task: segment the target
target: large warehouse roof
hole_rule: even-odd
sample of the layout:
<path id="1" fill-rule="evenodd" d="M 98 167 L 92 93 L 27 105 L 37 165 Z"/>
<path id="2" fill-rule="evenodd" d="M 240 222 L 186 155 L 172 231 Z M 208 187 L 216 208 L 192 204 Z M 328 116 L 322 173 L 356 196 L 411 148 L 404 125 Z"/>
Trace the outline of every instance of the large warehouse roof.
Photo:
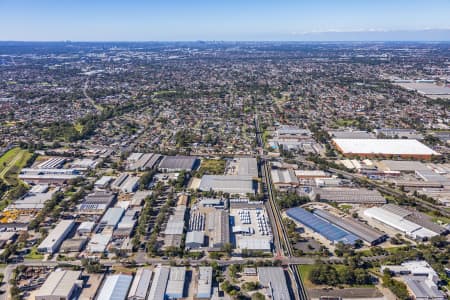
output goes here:
<path id="1" fill-rule="evenodd" d="M 440 154 L 416 140 L 410 139 L 332 139 L 342 153 L 347 154 L 368 154 L 399 155 L 438 155 Z"/>
<path id="2" fill-rule="evenodd" d="M 290 293 L 287 285 L 286 278 L 284 271 L 281 267 L 258 267 L 258 278 L 261 284 L 267 288 L 267 293 L 270 298 L 274 300 L 278 300 L 291 299 Z"/>
<path id="3" fill-rule="evenodd" d="M 332 214 L 326 211 L 318 209 L 314 209 L 314 214 L 351 233 L 370 244 L 374 244 L 383 240 L 386 236 L 385 234 L 368 226 L 363 223 L 351 219 L 339 217 Z"/>
<path id="4" fill-rule="evenodd" d="M 145 299 L 151 284 L 152 272 L 150 269 L 143 268 L 139 268 L 137 271 L 135 276 L 131 287 L 128 296 L 129 299 Z"/>
<path id="5" fill-rule="evenodd" d="M 75 286 L 78 282 L 81 272 L 79 271 L 73 271 L 66 270 L 62 271 L 56 271 L 51 273 L 42 286 L 35 295 L 36 299 L 42 299 L 54 297 L 63 298 L 69 298 L 72 293 Z"/>
<path id="6" fill-rule="evenodd" d="M 111 275 L 107 277 L 101 289 L 97 298 L 99 300 L 122 300 L 126 299 L 129 288 L 133 277 L 130 275 L 125 275 L 122 274 L 118 275 Z"/>
<path id="7" fill-rule="evenodd" d="M 297 208 L 292 208 L 286 211 L 286 213 L 289 217 L 302 224 L 308 227 L 314 231 L 320 234 L 329 240 L 333 242 L 341 242 L 345 244 L 353 244 L 360 238 L 350 233 L 345 231 L 330 223 L 299 207 L 295 207 Z"/>
<path id="8" fill-rule="evenodd" d="M 209 191 L 211 190 L 216 191 L 220 191 L 232 194 L 240 194 L 255 193 L 255 185 L 252 176 L 224 175 L 204 175 L 201 180 L 199 187 L 199 190 L 204 191 Z"/>
<path id="9" fill-rule="evenodd" d="M 185 156 L 165 156 L 161 161 L 159 165 L 159 169 L 166 171 L 177 171 L 184 170 L 189 171 L 193 170 L 196 166 L 198 162 L 198 158 L 197 157 Z"/>
<path id="10" fill-rule="evenodd" d="M 158 266 L 159 267 L 155 268 L 155 273 L 152 285 L 151 286 L 148 297 L 147 299 L 158 300 L 163 300 L 165 299 L 165 295 L 167 284 L 168 282 L 170 269 L 168 267 L 164 267 Z"/>

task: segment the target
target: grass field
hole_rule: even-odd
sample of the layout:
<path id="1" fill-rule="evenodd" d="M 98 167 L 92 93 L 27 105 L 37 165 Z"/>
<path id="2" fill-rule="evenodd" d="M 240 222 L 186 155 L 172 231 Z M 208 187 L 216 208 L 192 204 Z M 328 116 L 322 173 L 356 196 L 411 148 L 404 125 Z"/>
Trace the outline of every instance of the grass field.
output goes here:
<path id="1" fill-rule="evenodd" d="M 309 280 L 309 275 L 311 271 L 315 266 L 313 265 L 298 265 L 298 269 L 302 280 L 304 285 L 307 289 L 315 288 L 317 286 Z"/>
<path id="2" fill-rule="evenodd" d="M 0 179 L 3 179 L 7 184 L 12 185 L 17 184 L 17 176 L 20 171 L 20 169 L 24 167 L 27 161 L 31 156 L 32 154 L 26 150 L 21 149 L 17 147 L 10 150 L 3 155 L 0 159 Z"/>
<path id="3" fill-rule="evenodd" d="M 202 161 L 200 166 L 199 173 L 204 174 L 210 174 L 217 175 L 224 174 L 225 170 L 226 163 L 225 160 L 206 159 Z"/>
<path id="4" fill-rule="evenodd" d="M 42 260 L 44 257 L 45 256 L 37 251 L 37 246 L 33 246 L 35 247 L 32 247 L 30 253 L 25 256 L 26 259 L 38 259 Z"/>

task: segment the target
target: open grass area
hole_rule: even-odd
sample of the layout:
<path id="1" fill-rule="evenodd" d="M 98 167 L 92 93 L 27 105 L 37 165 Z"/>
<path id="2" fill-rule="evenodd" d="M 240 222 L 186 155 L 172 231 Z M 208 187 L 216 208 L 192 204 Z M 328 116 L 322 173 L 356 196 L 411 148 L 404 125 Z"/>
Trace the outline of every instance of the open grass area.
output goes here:
<path id="1" fill-rule="evenodd" d="M 225 160 L 205 159 L 206 160 L 202 160 L 200 167 L 201 168 L 197 171 L 202 175 L 206 174 L 217 175 L 224 174 L 225 170 L 226 162 Z"/>
<path id="2" fill-rule="evenodd" d="M 309 289 L 317 287 L 316 285 L 312 283 L 309 279 L 309 275 L 312 270 L 315 266 L 313 265 L 298 265 L 298 269 L 302 280 L 304 285 L 307 289 Z"/>
<path id="3" fill-rule="evenodd" d="M 360 123 L 356 120 L 348 119 L 339 119 L 335 121 L 336 125 L 344 127 L 355 126 L 356 126 Z"/>
<path id="4" fill-rule="evenodd" d="M 37 247 L 38 246 L 34 246 L 33 248 L 32 246 L 30 253 L 29 253 L 24 257 L 27 259 L 36 259 L 42 260 L 44 257 L 44 255 L 38 252 Z"/>
<path id="5" fill-rule="evenodd" d="M 27 161 L 31 156 L 32 154 L 26 150 L 21 149 L 17 147 L 10 150 L 3 155 L 0 159 L 0 179 L 3 179 L 7 184 L 12 185 L 16 185 L 18 181 L 17 180 L 17 176 L 20 171 L 20 169 L 24 167 Z"/>

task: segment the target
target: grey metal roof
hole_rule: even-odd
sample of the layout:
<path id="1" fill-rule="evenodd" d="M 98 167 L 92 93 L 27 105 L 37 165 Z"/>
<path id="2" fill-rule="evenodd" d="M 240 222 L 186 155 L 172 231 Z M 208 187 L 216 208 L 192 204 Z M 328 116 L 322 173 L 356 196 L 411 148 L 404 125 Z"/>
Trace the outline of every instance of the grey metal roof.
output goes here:
<path id="1" fill-rule="evenodd" d="M 111 275 L 107 277 L 98 295 L 97 300 L 125 300 L 133 277 L 130 275 L 125 275 L 121 274 L 119 275 Z"/>
<path id="2" fill-rule="evenodd" d="M 212 293 L 212 277 L 213 271 L 212 267 L 199 267 L 199 276 L 198 280 L 197 297 L 200 298 L 210 298 Z"/>
<path id="3" fill-rule="evenodd" d="M 212 190 L 225 192 L 233 194 L 240 194 L 255 193 L 255 185 L 252 176 L 226 175 L 204 175 L 201 180 L 199 187 L 199 190 L 206 191 Z"/>
<path id="4" fill-rule="evenodd" d="M 57 271 L 52 272 L 41 287 L 36 293 L 35 297 L 53 296 L 57 296 L 63 298 L 69 296 L 74 286 L 81 275 L 81 271 L 76 271 L 63 270 Z"/>
<path id="5" fill-rule="evenodd" d="M 130 290 L 128 294 L 128 298 L 139 299 L 145 299 L 145 298 L 150 287 L 152 275 L 152 271 L 148 269 L 144 268 L 139 268 L 137 271 L 132 284 Z"/>
<path id="6" fill-rule="evenodd" d="M 261 284 L 266 287 L 268 295 L 272 296 L 272 300 L 282 300 L 291 299 L 288 288 L 284 271 L 281 267 L 258 267 L 258 277 Z"/>
<path id="7" fill-rule="evenodd" d="M 166 290 L 166 294 L 168 297 L 177 298 L 181 298 L 183 295 L 185 281 L 186 273 L 186 267 L 171 267 L 170 270 L 169 280 L 167 286 Z"/>
<path id="8" fill-rule="evenodd" d="M 257 177 L 258 175 L 258 171 L 257 162 L 256 158 L 250 157 L 241 157 L 243 158 L 238 158 L 234 159 L 238 162 L 238 168 L 237 175 L 248 176 Z"/>
<path id="9" fill-rule="evenodd" d="M 385 234 L 370 227 L 369 226 L 355 220 L 350 219 L 346 218 L 342 218 L 320 209 L 317 209 L 313 212 L 320 217 L 341 228 L 355 235 L 362 240 L 367 242 L 371 244 L 382 239 L 382 238 L 386 236 Z"/>
<path id="10" fill-rule="evenodd" d="M 186 170 L 188 171 L 193 170 L 198 160 L 198 158 L 197 157 L 185 156 L 165 156 L 161 161 L 159 165 L 160 170 L 161 169 L 174 170 Z"/>
<path id="11" fill-rule="evenodd" d="M 155 273 L 153 281 L 151 288 L 149 292 L 148 299 L 157 300 L 164 300 L 165 298 L 165 294 L 169 276 L 170 270 L 168 267 L 159 267 L 155 268 Z"/>
<path id="12" fill-rule="evenodd" d="M 423 276 L 409 276 L 405 278 L 406 283 L 414 295 L 415 299 L 445 299 L 445 296 L 443 292 L 439 291 L 435 284 L 431 285 L 427 282 L 427 277 Z"/>

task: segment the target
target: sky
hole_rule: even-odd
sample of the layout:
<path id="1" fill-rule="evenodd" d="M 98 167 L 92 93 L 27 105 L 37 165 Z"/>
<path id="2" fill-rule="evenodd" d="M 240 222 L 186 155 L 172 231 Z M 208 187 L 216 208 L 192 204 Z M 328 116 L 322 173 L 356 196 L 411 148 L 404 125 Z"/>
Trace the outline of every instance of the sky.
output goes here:
<path id="1" fill-rule="evenodd" d="M 239 40 L 254 41 L 285 40 L 289 41 L 322 39 L 327 40 L 363 39 L 372 37 L 390 39 L 441 39 L 450 40 L 450 0 L 288 0 L 120 0 L 0 0 L 0 40 L 29 41 L 144 41 Z"/>

